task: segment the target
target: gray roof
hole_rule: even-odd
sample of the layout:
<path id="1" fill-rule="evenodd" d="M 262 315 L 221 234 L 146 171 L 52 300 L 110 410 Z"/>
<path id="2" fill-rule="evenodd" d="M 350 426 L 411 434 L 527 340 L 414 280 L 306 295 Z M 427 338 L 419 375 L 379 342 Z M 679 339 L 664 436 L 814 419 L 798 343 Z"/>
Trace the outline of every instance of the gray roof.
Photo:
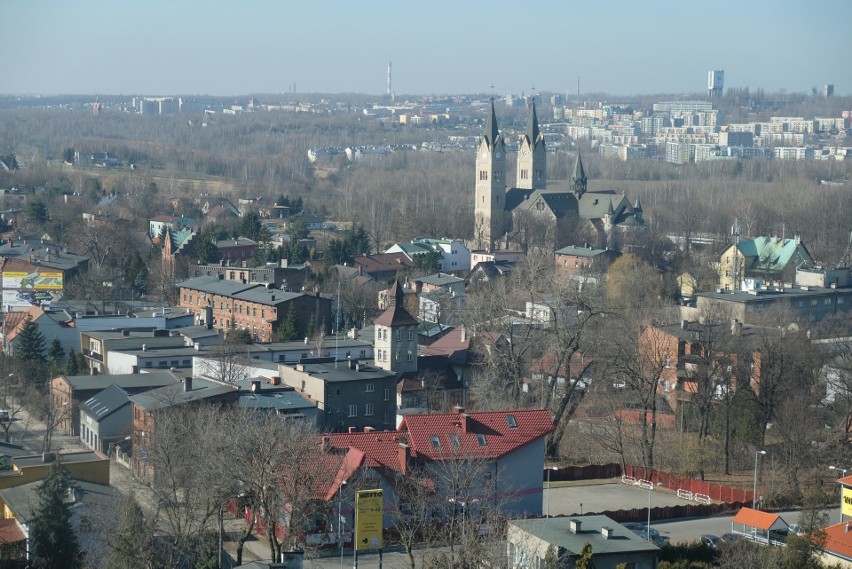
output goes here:
<path id="1" fill-rule="evenodd" d="M 556 217 L 562 217 L 569 213 L 578 211 L 577 200 L 573 193 L 567 192 L 563 189 L 554 188 L 546 189 L 536 189 L 510 188 L 507 193 L 506 198 L 506 210 L 511 211 L 517 209 L 521 211 L 532 209 L 539 199 L 543 200 Z"/>
<path id="2" fill-rule="evenodd" d="M 415 279 L 414 282 L 419 282 L 436 286 L 443 286 L 455 284 L 460 282 L 464 282 L 464 279 L 455 276 L 451 274 L 439 272 L 435 274 L 429 275 Z"/>
<path id="3" fill-rule="evenodd" d="M 153 373 L 108 375 L 88 375 L 64 376 L 66 380 L 74 390 L 102 390 L 114 384 L 126 389 L 131 388 L 147 387 L 154 388 L 170 385 L 178 382 L 178 378 L 170 372 L 151 372 Z"/>
<path id="4" fill-rule="evenodd" d="M 263 285 L 259 285 L 254 288 L 233 295 L 232 297 L 235 299 L 253 303 L 274 306 L 281 305 L 301 296 L 306 296 L 302 293 L 297 293 L 285 292 L 280 290 L 267 288 Z"/>
<path id="5" fill-rule="evenodd" d="M 231 247 L 241 247 L 248 246 L 257 245 L 256 241 L 246 238 L 241 237 L 236 239 L 228 239 L 217 241 L 215 242 L 215 246 L 219 249 Z"/>
<path id="6" fill-rule="evenodd" d="M 143 357 L 147 356 L 153 358 L 158 358 L 176 356 L 194 356 L 210 351 L 212 347 L 199 346 L 199 350 L 195 350 L 194 347 L 178 346 L 164 346 L 143 349 L 111 349 L 110 352 L 132 355 L 139 357 Z"/>
<path id="7" fill-rule="evenodd" d="M 219 336 L 221 332 L 217 329 L 201 325 L 196 326 L 192 326 L 175 329 L 175 332 L 189 339 L 194 340 L 211 337 Z"/>
<path id="8" fill-rule="evenodd" d="M 245 408 L 287 410 L 312 409 L 316 407 L 316 403 L 311 402 L 306 398 L 293 390 L 285 391 L 271 391 L 265 392 L 262 388 L 261 391 L 256 393 L 250 393 L 241 395 L 239 399 L 239 406 Z"/>
<path id="9" fill-rule="evenodd" d="M 43 480 L 0 490 L 0 498 L 13 513 L 16 519 L 23 524 L 30 522 L 39 503 L 39 493 Z M 117 490 L 110 486 L 91 483 L 74 479 L 73 484 L 75 488 L 75 504 L 71 507 L 97 507 L 99 512 L 101 508 L 114 509 L 120 501 L 121 495 Z"/>
<path id="10" fill-rule="evenodd" d="M 34 255 L 32 262 L 39 265 L 60 270 L 69 270 L 87 262 L 90 257 L 62 251 L 62 246 L 38 239 L 15 239 L 0 245 L 0 257 L 15 258 L 30 262 L 30 254 Z"/>
<path id="11" fill-rule="evenodd" d="M 608 251 L 607 249 L 599 249 L 587 247 L 568 246 L 557 250 L 556 249 L 555 254 L 560 255 L 567 255 L 579 257 L 589 257 L 589 258 L 597 256 Z"/>
<path id="12" fill-rule="evenodd" d="M 151 411 L 177 405 L 216 397 L 230 393 L 236 393 L 237 387 L 199 378 L 193 378 L 191 390 L 186 391 L 182 383 L 171 385 L 139 394 L 130 397 L 131 401 L 140 408 Z"/>
<path id="13" fill-rule="evenodd" d="M 80 409 L 96 421 L 100 421 L 119 409 L 130 403 L 128 393 L 117 385 L 112 384 L 80 405 Z"/>
<path id="14" fill-rule="evenodd" d="M 65 464 L 76 463 L 99 461 L 106 460 L 104 456 L 94 451 L 81 451 L 77 452 L 63 453 L 58 455 L 60 460 Z M 44 464 L 44 456 L 41 454 L 17 457 L 13 461 L 18 468 L 25 468 L 35 466 L 39 466 Z"/>
<path id="15" fill-rule="evenodd" d="M 217 295 L 231 296 L 243 291 L 258 287 L 263 287 L 263 285 L 255 284 L 244 284 L 238 281 L 231 281 L 217 278 L 219 277 L 214 275 L 212 276 L 201 276 L 189 279 L 178 284 L 177 286 Z"/>
<path id="16" fill-rule="evenodd" d="M 619 554 L 633 552 L 657 552 L 659 548 L 605 515 L 586 515 L 588 516 L 513 520 L 509 521 L 510 525 L 520 529 L 559 548 L 563 548 L 573 555 L 578 555 L 585 543 L 589 543 L 595 555 Z M 575 534 L 570 531 L 570 521 L 575 519 L 581 521 L 581 531 Z M 613 535 L 608 539 L 600 532 L 604 526 L 613 529 Z"/>
<path id="17" fill-rule="evenodd" d="M 303 366 L 304 372 L 332 383 L 365 380 L 377 380 L 396 377 L 395 373 L 383 369 L 370 364 L 365 364 L 362 362 L 358 362 L 359 365 L 363 365 L 362 371 L 353 370 L 349 368 L 348 362 L 339 362 L 335 368 L 335 363 L 301 363 L 296 365 Z"/>

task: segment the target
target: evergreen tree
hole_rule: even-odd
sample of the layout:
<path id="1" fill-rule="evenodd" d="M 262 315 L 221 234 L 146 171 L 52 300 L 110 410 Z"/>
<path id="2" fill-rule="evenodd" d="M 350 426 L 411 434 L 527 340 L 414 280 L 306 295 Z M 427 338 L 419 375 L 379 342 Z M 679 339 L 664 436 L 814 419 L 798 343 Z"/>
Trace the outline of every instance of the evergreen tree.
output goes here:
<path id="1" fill-rule="evenodd" d="M 295 310 L 291 304 L 286 320 L 282 323 L 277 332 L 276 339 L 283 342 L 296 341 L 299 337 L 298 327 Z"/>
<path id="2" fill-rule="evenodd" d="M 586 542 L 581 549 L 579 557 L 575 563 L 576 569 L 594 569 L 595 565 L 593 559 L 593 551 L 590 543 Z"/>
<path id="3" fill-rule="evenodd" d="M 32 567 L 39 569 L 77 569 L 82 567 L 81 552 L 77 535 L 72 524 L 72 513 L 70 505 L 66 501 L 69 491 L 73 491 L 73 484 L 66 471 L 59 462 L 54 462 L 40 487 L 39 494 L 39 504 L 30 523 L 30 551 L 33 557 Z"/>
<path id="4" fill-rule="evenodd" d="M 29 363 L 42 361 L 44 356 L 45 346 L 45 339 L 43 335 L 39 330 L 37 324 L 28 316 L 19 333 L 14 352 L 17 359 L 22 362 Z"/>
<path id="5" fill-rule="evenodd" d="M 66 369 L 67 375 L 72 376 L 80 374 L 77 359 L 77 355 L 72 347 L 69 352 L 67 364 Z"/>
<path id="6" fill-rule="evenodd" d="M 162 560 L 158 559 L 157 547 L 154 541 L 155 529 L 155 523 L 146 517 L 133 493 L 122 498 L 120 516 L 118 525 L 110 534 L 109 542 L 111 547 L 111 553 L 107 556 L 106 566 L 115 569 L 155 568 L 162 566 Z"/>
<path id="7" fill-rule="evenodd" d="M 57 367 L 57 368 L 61 366 L 64 361 L 65 357 L 65 353 L 63 348 L 58 338 L 54 337 L 48 349 L 48 360 Z"/>

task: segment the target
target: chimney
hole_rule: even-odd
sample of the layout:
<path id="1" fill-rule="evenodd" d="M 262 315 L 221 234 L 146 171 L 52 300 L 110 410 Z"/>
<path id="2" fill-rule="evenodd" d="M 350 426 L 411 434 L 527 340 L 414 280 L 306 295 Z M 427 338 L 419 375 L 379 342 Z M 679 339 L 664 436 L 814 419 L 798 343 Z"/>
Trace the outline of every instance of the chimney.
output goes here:
<path id="1" fill-rule="evenodd" d="M 348 433 L 353 433 L 357 432 L 357 428 L 353 426 L 349 426 L 351 427 L 348 427 Z"/>
<path id="2" fill-rule="evenodd" d="M 601 533 L 605 539 L 609 539 L 613 537 L 614 535 L 614 530 L 611 528 L 607 526 L 603 526 L 601 529 Z"/>
<path id="3" fill-rule="evenodd" d="M 850 522 L 847 521 L 845 525 L 845 532 L 849 532 L 850 530 Z"/>
<path id="4" fill-rule="evenodd" d="M 356 359 L 350 359 L 349 361 L 348 359 L 349 369 L 351 370 L 355 370 L 357 367 L 358 360 Z"/>
<path id="5" fill-rule="evenodd" d="M 256 393 L 260 391 L 261 389 L 261 381 L 259 380 L 251 380 L 251 391 L 252 393 Z"/>
<path id="6" fill-rule="evenodd" d="M 402 468 L 403 474 L 406 472 L 406 467 L 410 460 L 410 447 L 404 442 L 400 439 L 398 450 L 398 456 L 401 468 Z"/>
<path id="7" fill-rule="evenodd" d="M 142 346 L 141 347 L 143 352 L 147 351 L 147 344 L 142 344 Z"/>
<path id="8" fill-rule="evenodd" d="M 269 381 L 270 385 L 275 386 L 276 386 L 280 385 L 281 381 L 281 380 L 280 376 L 272 376 Z"/>
<path id="9" fill-rule="evenodd" d="M 461 342 L 465 342 L 466 340 L 466 330 L 464 326 L 461 326 L 460 329 L 460 340 Z"/>
<path id="10" fill-rule="evenodd" d="M 188 392 L 192 391 L 193 381 L 193 380 L 192 376 L 186 376 L 183 381 L 184 387 L 184 392 Z"/>
<path id="11" fill-rule="evenodd" d="M 195 342 L 193 345 L 194 350 L 196 351 L 200 351 L 201 344 L 199 342 Z"/>
<path id="12" fill-rule="evenodd" d="M 365 426 L 363 430 L 365 431 L 363 432 L 371 432 L 375 431 L 375 428 L 371 426 Z"/>
<path id="13" fill-rule="evenodd" d="M 689 321 L 684 319 L 684 320 L 681 321 L 681 329 L 686 330 L 688 326 Z"/>
<path id="14" fill-rule="evenodd" d="M 327 435 L 323 435 L 321 439 L 321 450 L 324 452 L 328 452 L 331 448 L 331 437 Z"/>
<path id="15" fill-rule="evenodd" d="M 581 533 L 581 527 L 582 523 L 581 520 L 575 519 L 569 519 L 569 529 L 571 533 L 576 534 Z"/>
<path id="16" fill-rule="evenodd" d="M 731 334 L 734 336 L 742 336 L 742 323 L 737 319 L 732 319 L 731 324 Z"/>

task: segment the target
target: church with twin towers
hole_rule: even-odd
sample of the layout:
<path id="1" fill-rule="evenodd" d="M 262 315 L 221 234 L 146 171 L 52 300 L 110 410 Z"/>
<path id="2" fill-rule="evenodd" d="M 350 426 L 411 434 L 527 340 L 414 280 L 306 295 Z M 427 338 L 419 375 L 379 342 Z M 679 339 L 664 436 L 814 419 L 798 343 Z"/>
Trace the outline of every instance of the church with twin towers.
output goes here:
<path id="1" fill-rule="evenodd" d="M 587 242 L 603 248 L 617 246 L 619 233 L 645 228 L 641 204 L 638 199 L 632 205 L 625 195 L 609 190 L 590 191 L 579 151 L 570 180 L 548 182 L 546 141 L 540 131 L 534 99 L 530 105 L 527 126 L 518 143 L 514 187 L 507 187 L 506 143 L 499 131 L 494 104 L 492 99 L 484 133 L 478 139 L 476 158 L 474 247 L 483 250 L 507 248 L 554 250 L 565 246 Z"/>

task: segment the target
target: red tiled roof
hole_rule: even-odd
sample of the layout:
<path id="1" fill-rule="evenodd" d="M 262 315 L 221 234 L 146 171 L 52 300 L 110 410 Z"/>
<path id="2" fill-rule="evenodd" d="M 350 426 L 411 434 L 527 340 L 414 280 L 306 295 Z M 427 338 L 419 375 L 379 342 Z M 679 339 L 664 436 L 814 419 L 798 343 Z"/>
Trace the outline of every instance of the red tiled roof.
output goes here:
<path id="1" fill-rule="evenodd" d="M 847 529 L 847 522 L 830 526 L 824 529 L 827 539 L 822 549 L 848 559 L 852 559 L 852 531 Z"/>
<path id="2" fill-rule="evenodd" d="M 543 409 L 492 412 L 452 413 L 421 415 L 409 415 L 404 418 L 399 430 L 407 433 L 409 444 L 416 456 L 432 460 L 440 460 L 450 458 L 474 458 L 495 459 L 511 453 L 526 445 L 547 435 L 552 432 L 553 424 L 550 411 Z M 509 416 L 513 416 L 516 427 L 511 427 Z M 455 435 L 458 440 L 457 446 L 451 435 Z M 433 437 L 437 437 L 438 447 L 433 442 Z"/>
<path id="3" fill-rule="evenodd" d="M 402 466 L 399 459 L 399 441 L 401 434 L 396 431 L 372 431 L 368 432 L 342 433 L 329 434 L 332 446 L 339 449 L 356 449 L 363 453 L 363 459 L 358 465 L 373 468 L 383 467 L 398 472 L 402 472 Z"/>
<path id="4" fill-rule="evenodd" d="M 404 253 L 399 252 L 397 253 L 385 253 L 366 256 L 358 256 L 353 259 L 353 266 L 361 268 L 363 272 L 368 272 L 376 271 L 383 272 L 393 269 L 397 270 L 404 267 L 410 267 L 412 263 Z"/>
<path id="5" fill-rule="evenodd" d="M 25 310 L 18 312 L 8 312 L 4 315 L 5 319 L 6 338 L 10 342 L 14 340 L 20 332 L 24 324 L 28 318 L 35 321 L 43 315 L 44 311 L 39 306 L 31 306 Z"/>
<path id="6" fill-rule="evenodd" d="M 767 531 L 773 527 L 779 520 L 786 526 L 786 522 L 778 515 L 749 508 L 743 507 L 736 515 L 733 519 L 733 523 L 738 523 L 763 530 Z"/>
<path id="7" fill-rule="evenodd" d="M 0 519 L 0 544 L 8 545 L 26 540 L 26 537 L 15 519 Z"/>
<path id="8" fill-rule="evenodd" d="M 416 391 L 421 391 L 426 390 L 421 381 L 419 381 L 407 378 L 400 379 L 397 384 L 397 393 L 406 393 Z"/>
<path id="9" fill-rule="evenodd" d="M 848 486 L 852 486 L 852 475 L 838 479 L 837 481 L 842 484 Z"/>
<path id="10" fill-rule="evenodd" d="M 470 335 L 465 331 L 463 327 L 459 327 L 452 330 L 428 346 L 421 346 L 420 350 L 420 354 L 424 356 L 433 355 L 441 355 L 447 357 L 451 363 L 456 363 L 462 365 L 466 364 L 468 352 L 470 348 Z"/>

